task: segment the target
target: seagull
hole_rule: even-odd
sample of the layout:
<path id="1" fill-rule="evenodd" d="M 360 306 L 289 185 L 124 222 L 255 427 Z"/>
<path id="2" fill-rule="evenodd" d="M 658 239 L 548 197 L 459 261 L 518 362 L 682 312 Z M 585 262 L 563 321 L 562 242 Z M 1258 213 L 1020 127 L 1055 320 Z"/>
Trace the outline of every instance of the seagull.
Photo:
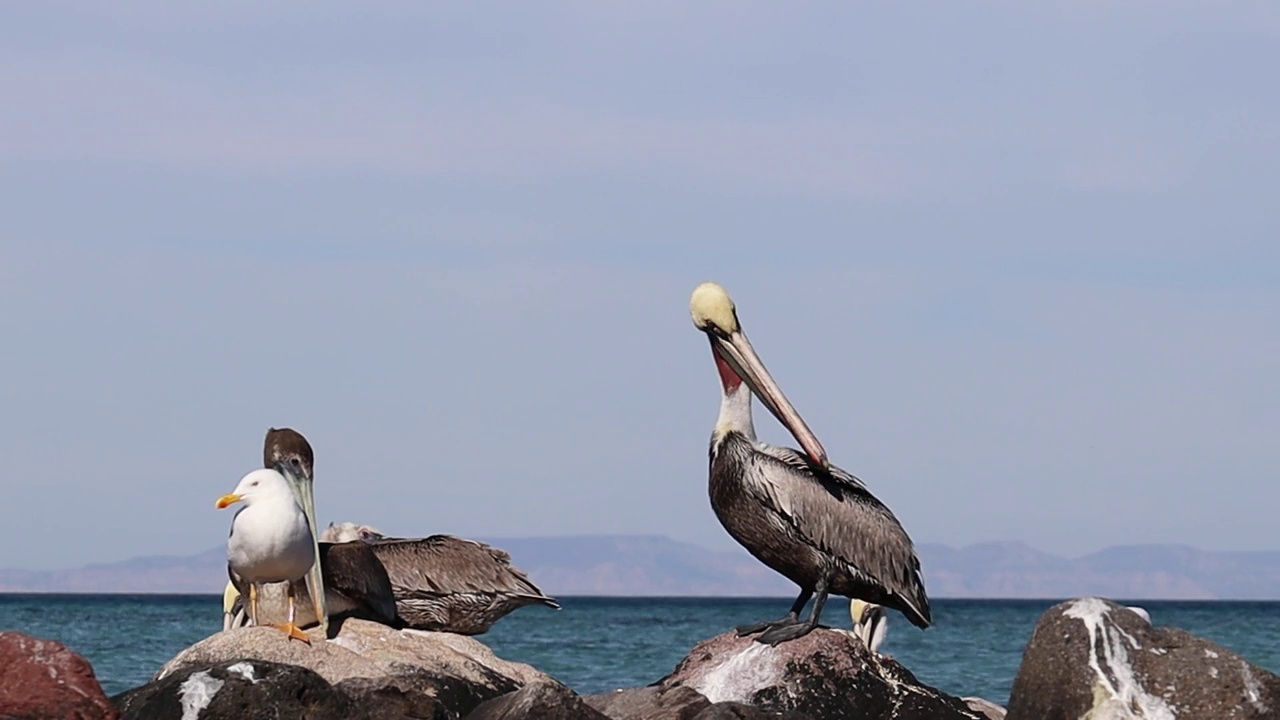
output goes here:
<path id="1" fill-rule="evenodd" d="M 216 506 L 220 510 L 238 502 L 245 505 L 234 516 L 228 543 L 228 567 L 233 576 L 248 584 L 249 614 L 256 626 L 258 617 L 257 598 L 258 586 L 263 583 L 289 582 L 288 601 L 288 622 L 275 626 L 289 637 L 310 644 L 309 638 L 295 623 L 293 582 L 301 580 L 315 564 L 314 540 L 307 517 L 298 504 L 290 481 L 281 472 L 274 469 L 259 469 L 245 475 L 232 492 L 217 499 Z"/>

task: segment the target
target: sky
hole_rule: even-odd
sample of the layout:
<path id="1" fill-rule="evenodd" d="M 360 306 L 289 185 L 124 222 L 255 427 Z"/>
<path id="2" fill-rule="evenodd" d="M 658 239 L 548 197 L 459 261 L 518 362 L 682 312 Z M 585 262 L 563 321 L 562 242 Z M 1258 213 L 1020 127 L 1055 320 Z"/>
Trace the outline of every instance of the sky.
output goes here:
<path id="1" fill-rule="evenodd" d="M 294 426 L 314 444 L 319 522 L 358 520 L 399 536 L 445 532 L 484 537 L 656 532 L 721 550 L 734 547 L 708 506 L 706 450 L 720 395 L 709 347 L 688 319 L 688 294 L 703 279 L 724 283 L 757 350 L 838 465 L 862 478 L 920 544 L 1017 540 L 1067 556 L 1128 543 L 1183 543 L 1216 550 L 1277 550 L 1280 323 L 1280 5 L 1270 2 L 597 3 L 231 2 L 195 5 L 144 0 L 118 3 L 9 3 L 0 9 L 0 480 L 1 567 L 51 568 L 209 549 L 223 543 L 233 514 L 213 504 L 259 463 L 267 427 Z M 760 439 L 795 444 L 757 405 Z"/>

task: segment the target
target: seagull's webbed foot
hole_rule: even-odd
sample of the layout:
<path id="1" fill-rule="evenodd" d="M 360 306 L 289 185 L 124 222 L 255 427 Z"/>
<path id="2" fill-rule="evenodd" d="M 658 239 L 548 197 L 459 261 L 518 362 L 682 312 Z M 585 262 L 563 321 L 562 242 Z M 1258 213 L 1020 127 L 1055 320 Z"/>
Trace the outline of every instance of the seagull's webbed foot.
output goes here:
<path id="1" fill-rule="evenodd" d="M 770 629 L 777 626 L 784 626 L 793 624 L 799 622 L 797 613 L 790 613 L 774 620 L 767 621 L 738 626 L 735 628 L 736 634 L 740 637 L 757 633 Z"/>
<path id="2" fill-rule="evenodd" d="M 293 622 L 279 624 L 273 624 L 272 627 L 280 630 L 286 634 L 289 639 L 293 639 L 300 640 L 309 646 L 311 643 L 309 636 L 304 632 Z"/>

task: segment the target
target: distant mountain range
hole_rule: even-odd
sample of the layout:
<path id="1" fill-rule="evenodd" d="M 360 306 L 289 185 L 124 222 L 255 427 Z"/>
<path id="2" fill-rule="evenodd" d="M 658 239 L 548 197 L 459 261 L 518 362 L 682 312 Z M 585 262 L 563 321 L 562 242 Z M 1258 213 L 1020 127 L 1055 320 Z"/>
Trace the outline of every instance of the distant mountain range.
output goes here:
<path id="1" fill-rule="evenodd" d="M 1061 598 L 1090 595 L 1135 599 L 1280 599 L 1280 552 L 1212 552 L 1179 545 L 1116 546 L 1074 560 L 1048 554 L 1018 542 L 997 542 L 954 548 L 933 543 L 918 546 L 929 594 L 934 597 L 969 598 Z M 525 570 L 542 589 L 552 595 L 697 596 L 792 596 L 795 587 L 741 550 L 715 551 L 656 535 L 603 535 L 530 538 L 497 538 L 484 540 L 510 552 L 516 565 Z M 226 579 L 225 548 L 219 547 L 191 556 L 145 556 L 119 562 L 52 571 L 0 570 L 0 592 L 129 593 L 220 593 Z"/>

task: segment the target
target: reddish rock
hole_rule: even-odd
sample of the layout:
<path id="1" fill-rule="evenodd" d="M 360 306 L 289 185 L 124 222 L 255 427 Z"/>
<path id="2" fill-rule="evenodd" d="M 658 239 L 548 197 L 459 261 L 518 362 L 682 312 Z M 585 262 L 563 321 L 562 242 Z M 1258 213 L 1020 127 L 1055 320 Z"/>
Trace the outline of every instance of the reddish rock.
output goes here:
<path id="1" fill-rule="evenodd" d="M 17 632 L 0 632 L 0 716 L 36 720 L 116 720 L 117 712 L 105 695 L 88 661 L 58 642 L 36 638 Z"/>

